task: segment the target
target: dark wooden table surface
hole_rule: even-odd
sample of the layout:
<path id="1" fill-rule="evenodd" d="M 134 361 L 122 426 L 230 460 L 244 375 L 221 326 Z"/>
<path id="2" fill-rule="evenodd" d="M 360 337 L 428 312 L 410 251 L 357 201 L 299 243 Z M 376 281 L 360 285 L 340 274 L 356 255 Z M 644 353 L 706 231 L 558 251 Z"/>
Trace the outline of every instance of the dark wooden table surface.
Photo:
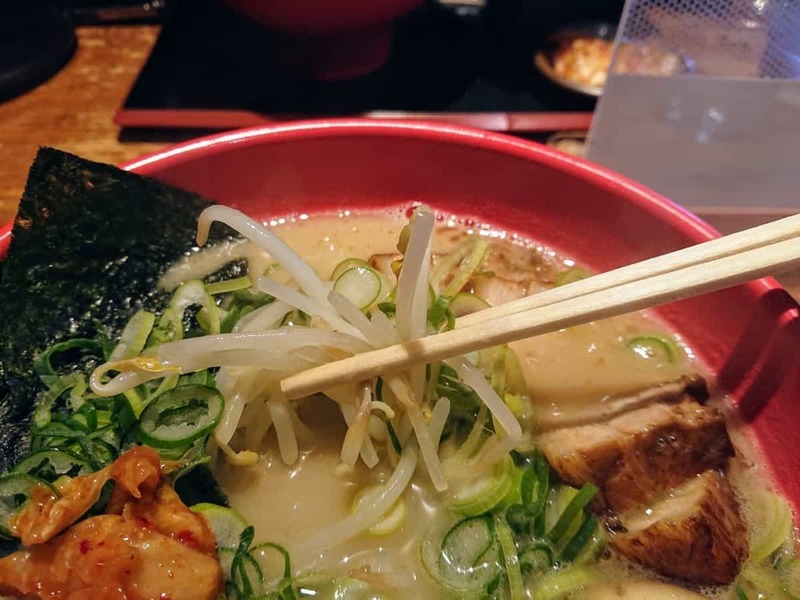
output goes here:
<path id="1" fill-rule="evenodd" d="M 113 118 L 155 42 L 158 31 L 157 26 L 108 26 L 104 27 L 83 27 L 78 30 L 79 45 L 75 55 L 64 69 L 44 84 L 21 96 L 0 105 L 0 224 L 13 218 L 32 161 L 39 146 L 47 145 L 78 154 L 90 159 L 111 163 L 119 163 L 162 147 L 165 143 L 125 143 L 118 141 L 119 127 L 113 123 Z"/>

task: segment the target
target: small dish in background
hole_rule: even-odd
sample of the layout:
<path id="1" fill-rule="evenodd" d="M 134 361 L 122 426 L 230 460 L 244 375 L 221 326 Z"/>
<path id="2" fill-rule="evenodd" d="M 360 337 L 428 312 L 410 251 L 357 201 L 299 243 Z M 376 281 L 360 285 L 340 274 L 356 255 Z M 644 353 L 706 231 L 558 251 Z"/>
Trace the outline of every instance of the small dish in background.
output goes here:
<path id="1" fill-rule="evenodd" d="M 560 86 L 582 94 L 597 97 L 602 94 L 614 54 L 614 39 L 616 35 L 616 26 L 609 23 L 600 22 L 573 25 L 560 30 L 547 38 L 546 45 L 534 55 L 534 64 L 543 75 Z M 620 44 L 614 67 L 616 73 L 666 76 L 691 71 L 689 62 L 677 53 L 645 41 L 636 43 L 624 42 Z"/>
<path id="2" fill-rule="evenodd" d="M 547 138 L 545 145 L 574 156 L 585 158 L 586 146 L 588 133 L 585 131 L 558 131 Z"/>

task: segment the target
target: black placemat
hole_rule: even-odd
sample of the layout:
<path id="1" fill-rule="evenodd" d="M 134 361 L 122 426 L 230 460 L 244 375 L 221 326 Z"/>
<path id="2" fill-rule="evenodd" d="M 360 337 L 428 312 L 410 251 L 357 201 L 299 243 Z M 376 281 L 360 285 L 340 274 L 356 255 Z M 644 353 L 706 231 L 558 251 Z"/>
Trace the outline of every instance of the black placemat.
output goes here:
<path id="1" fill-rule="evenodd" d="M 311 81 L 279 72 L 269 64 L 270 31 L 213 0 L 194 0 L 180 4 L 164 27 L 152 53 L 117 117 L 121 124 L 153 127 L 170 125 L 199 127 L 201 123 L 182 120 L 181 111 L 204 111 L 207 126 L 215 128 L 216 115 L 227 116 L 240 111 L 276 118 L 355 115 L 376 112 L 476 114 L 481 113 L 544 114 L 566 113 L 587 114 L 594 110 L 595 100 L 560 89 L 535 72 L 531 57 L 538 38 L 572 13 L 561 14 L 545 28 L 541 16 L 526 12 L 522 5 L 486 9 L 483 14 L 465 15 L 432 1 L 396 24 L 394 45 L 389 62 L 377 72 L 355 79 L 335 82 Z M 615 19 L 621 7 L 607 2 L 602 10 Z M 520 20 L 530 19 L 529 35 L 520 26 Z"/>

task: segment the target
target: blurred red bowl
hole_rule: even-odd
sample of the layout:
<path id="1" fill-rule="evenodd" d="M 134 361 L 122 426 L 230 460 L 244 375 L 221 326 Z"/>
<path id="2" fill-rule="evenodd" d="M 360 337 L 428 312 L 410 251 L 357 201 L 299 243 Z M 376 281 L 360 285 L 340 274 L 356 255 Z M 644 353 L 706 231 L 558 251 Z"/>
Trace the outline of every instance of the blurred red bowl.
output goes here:
<path id="1" fill-rule="evenodd" d="M 423 202 L 443 212 L 490 224 L 540 241 L 598 270 L 606 270 L 715 237 L 717 233 L 693 215 L 647 189 L 605 169 L 537 144 L 484 131 L 432 124 L 351 120 L 306 122 L 220 134 L 170 148 L 124 165 L 127 169 L 181 186 L 263 218 L 348 209 L 353 211 Z M 793 454 L 800 444 L 800 362 L 795 357 L 800 344 L 800 308 L 782 288 L 768 278 L 742 286 L 665 306 L 657 312 L 688 341 L 715 374 L 721 387 L 732 394 L 736 408 L 765 453 L 774 474 L 796 506 L 800 503 L 800 473 Z M 0 257 L 6 252 L 9 235 L 0 236 Z"/>
<path id="2" fill-rule="evenodd" d="M 392 22 L 422 4 L 423 0 L 340 0 L 334 3 L 327 0 L 222 0 L 228 5 L 271 29 L 272 53 L 266 60 L 299 74 L 326 80 L 350 78 L 371 72 L 384 64 L 390 54 L 392 35 Z"/>

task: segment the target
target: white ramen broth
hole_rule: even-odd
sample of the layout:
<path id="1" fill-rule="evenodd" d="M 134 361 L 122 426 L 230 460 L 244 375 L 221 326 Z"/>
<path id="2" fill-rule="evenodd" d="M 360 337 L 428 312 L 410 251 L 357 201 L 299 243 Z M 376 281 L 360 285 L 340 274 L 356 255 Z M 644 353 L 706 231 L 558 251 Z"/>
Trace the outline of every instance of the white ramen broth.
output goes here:
<path id="1" fill-rule="evenodd" d="M 639 313 L 567 329 L 511 344 L 523 370 L 534 411 L 531 421 L 537 433 L 576 424 L 586 412 L 610 410 L 616 400 L 694 373 L 707 374 L 688 347 L 652 315 Z M 273 433 L 261 444 L 259 460 L 251 466 L 233 466 L 219 457 L 214 472 L 231 503 L 255 528 L 255 540 L 269 540 L 285 546 L 290 553 L 305 540 L 351 515 L 357 491 L 368 485 L 386 483 L 394 468 L 382 451 L 379 465 L 369 470 L 360 460 L 353 469 L 342 464 L 340 451 L 347 427 L 332 400 L 319 395 L 299 402 L 298 415 L 312 434 L 300 440 L 299 459 L 289 466 L 282 459 Z M 449 492 L 436 492 L 424 467 L 420 466 L 402 497 L 408 513 L 401 527 L 385 536 L 362 534 L 342 544 L 293 555 L 295 570 L 310 582 L 349 575 L 374 584 L 374 589 L 390 598 L 438 598 L 442 593 L 420 565 L 420 544 L 431 532 L 447 528 L 458 519 L 448 508 Z M 397 240 L 408 220 L 401 216 L 347 214 L 273 222 L 270 227 L 326 280 L 342 260 L 397 253 Z M 491 253 L 484 270 L 504 269 L 527 294 L 554 286 L 561 274 L 575 267 L 573 261 L 525 240 L 516 239 L 486 227 L 467 227 L 453 220 L 437 222 L 433 248 L 434 258 L 452 251 L 468 235 L 478 233 L 491 243 Z M 678 581 L 668 585 L 650 571 L 634 566 L 613 550 L 600 557 L 603 579 L 571 593 L 570 598 L 599 599 L 735 597 L 731 587 L 682 586 Z M 745 456 L 753 457 L 752 448 L 738 454 L 730 474 L 751 530 L 763 527 L 752 515 L 748 499 L 751 487 L 763 485 L 764 477 Z M 657 339 L 661 335 L 675 344 L 665 349 L 649 342 L 640 347 L 628 343 L 633 339 Z M 740 431 L 735 434 L 737 447 L 747 443 Z M 717 395 L 711 403 L 725 408 L 725 401 Z M 507 290 L 489 290 L 502 299 Z M 526 590 L 526 597 L 537 598 L 535 590 Z"/>

